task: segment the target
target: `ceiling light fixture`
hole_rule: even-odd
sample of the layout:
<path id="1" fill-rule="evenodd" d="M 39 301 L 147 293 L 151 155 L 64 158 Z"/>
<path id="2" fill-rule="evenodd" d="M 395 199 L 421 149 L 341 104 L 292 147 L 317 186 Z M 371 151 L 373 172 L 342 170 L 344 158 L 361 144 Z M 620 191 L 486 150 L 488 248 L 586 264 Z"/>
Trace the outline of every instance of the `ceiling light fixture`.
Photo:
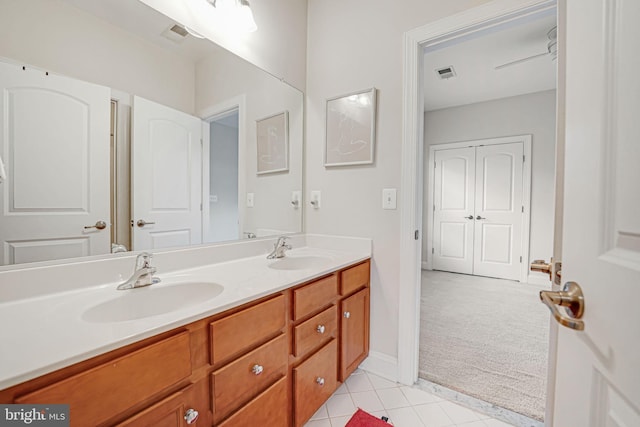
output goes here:
<path id="1" fill-rule="evenodd" d="M 248 0 L 206 0 L 221 14 L 221 18 L 226 22 L 229 28 L 239 32 L 255 32 L 257 28 Z"/>

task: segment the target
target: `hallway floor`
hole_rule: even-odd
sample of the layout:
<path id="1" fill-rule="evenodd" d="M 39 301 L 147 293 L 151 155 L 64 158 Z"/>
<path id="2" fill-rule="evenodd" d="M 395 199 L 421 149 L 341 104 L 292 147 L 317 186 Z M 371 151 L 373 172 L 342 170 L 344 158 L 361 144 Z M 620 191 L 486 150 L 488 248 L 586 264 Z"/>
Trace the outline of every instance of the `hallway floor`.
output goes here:
<path id="1" fill-rule="evenodd" d="M 457 404 L 415 387 L 404 386 L 387 380 L 362 370 L 358 368 L 318 411 L 304 427 L 344 427 L 358 407 L 377 417 L 386 416 L 395 427 L 507 427 L 512 425 L 495 419 Z"/>

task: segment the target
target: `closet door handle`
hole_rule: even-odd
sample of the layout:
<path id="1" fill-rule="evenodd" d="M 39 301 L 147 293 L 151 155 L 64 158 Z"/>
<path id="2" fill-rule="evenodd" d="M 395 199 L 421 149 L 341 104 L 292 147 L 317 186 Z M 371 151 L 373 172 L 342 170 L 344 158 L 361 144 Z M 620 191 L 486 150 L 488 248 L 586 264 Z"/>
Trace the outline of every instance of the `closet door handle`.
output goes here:
<path id="1" fill-rule="evenodd" d="M 483 220 L 487 218 L 483 217 L 482 217 L 478 215 L 475 219 L 478 220 Z"/>
<path id="2" fill-rule="evenodd" d="M 472 220 L 475 218 L 471 215 L 467 216 L 464 218 L 471 220 Z"/>

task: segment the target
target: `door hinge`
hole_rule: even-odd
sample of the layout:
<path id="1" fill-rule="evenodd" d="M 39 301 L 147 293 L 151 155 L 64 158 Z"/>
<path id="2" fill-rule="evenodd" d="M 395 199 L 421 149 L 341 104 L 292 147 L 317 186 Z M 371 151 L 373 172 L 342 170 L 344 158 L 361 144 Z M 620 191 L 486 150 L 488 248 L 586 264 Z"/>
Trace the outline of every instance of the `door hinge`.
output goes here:
<path id="1" fill-rule="evenodd" d="M 437 166 L 437 164 L 434 160 L 434 170 Z"/>
<path id="2" fill-rule="evenodd" d="M 434 203 L 433 208 L 433 212 L 435 212 L 436 208 Z"/>
<path id="3" fill-rule="evenodd" d="M 522 256 L 520 256 L 519 261 L 520 259 L 520 263 L 522 263 Z"/>
<path id="4" fill-rule="evenodd" d="M 436 253 L 435 252 L 435 250 L 433 247 L 432 249 L 432 254 Z"/>
<path id="5" fill-rule="evenodd" d="M 525 155 L 523 155 L 523 164 L 525 161 Z"/>
<path id="6" fill-rule="evenodd" d="M 414 233 L 414 240 L 418 240 L 419 238 L 419 230 L 415 230 Z"/>
<path id="7" fill-rule="evenodd" d="M 521 207 L 521 212 L 524 213 L 524 206 Z"/>
<path id="8" fill-rule="evenodd" d="M 203 205 L 204 204 L 200 203 L 200 211 L 203 211 Z"/>

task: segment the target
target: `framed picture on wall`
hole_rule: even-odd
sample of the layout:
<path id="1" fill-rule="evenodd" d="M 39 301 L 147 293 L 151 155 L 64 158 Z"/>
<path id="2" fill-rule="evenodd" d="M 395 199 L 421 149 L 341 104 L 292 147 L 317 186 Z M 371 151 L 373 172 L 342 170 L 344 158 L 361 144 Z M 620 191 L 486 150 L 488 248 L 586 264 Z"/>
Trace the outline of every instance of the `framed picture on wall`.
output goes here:
<path id="1" fill-rule="evenodd" d="M 326 167 L 337 166 L 372 164 L 374 159 L 375 130 L 376 114 L 376 88 L 369 89 L 332 98 L 327 100 L 326 105 L 325 160 L 324 164 Z"/>
<path id="2" fill-rule="evenodd" d="M 264 118 L 256 121 L 257 127 L 257 175 L 264 174 L 288 171 L 289 144 L 288 111 L 284 111 Z"/>

